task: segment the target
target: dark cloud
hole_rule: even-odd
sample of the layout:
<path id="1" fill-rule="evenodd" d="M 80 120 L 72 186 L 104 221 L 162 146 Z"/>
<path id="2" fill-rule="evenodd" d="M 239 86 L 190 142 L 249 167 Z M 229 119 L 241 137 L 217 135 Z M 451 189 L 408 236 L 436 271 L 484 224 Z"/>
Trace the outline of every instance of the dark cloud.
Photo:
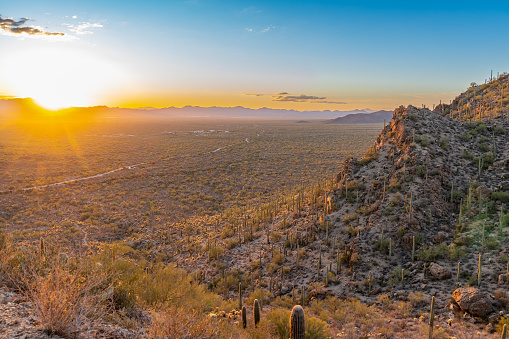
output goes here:
<path id="1" fill-rule="evenodd" d="M 306 95 L 303 94 L 298 96 L 288 95 L 288 93 L 284 92 L 283 92 L 273 96 L 273 101 L 290 102 L 301 102 L 318 103 L 341 104 L 347 104 L 344 102 L 328 101 L 326 97 L 322 97 Z"/>
<path id="2" fill-rule="evenodd" d="M 284 101 L 303 102 L 317 100 L 322 100 L 326 99 L 326 97 L 322 97 L 312 96 L 302 94 L 302 95 L 297 96 L 285 95 L 278 95 L 273 97 L 273 101 Z"/>
<path id="3" fill-rule="evenodd" d="M 254 93 L 256 94 L 244 94 L 242 95 L 249 96 L 254 96 L 259 97 L 260 96 L 264 96 L 264 94 Z"/>
<path id="4" fill-rule="evenodd" d="M 32 20 L 27 18 L 21 18 L 20 20 L 16 21 L 10 18 L 2 18 L 0 14 L 0 31 L 3 31 L 15 34 L 22 34 L 24 33 L 30 35 L 35 35 L 58 36 L 64 36 L 64 33 L 52 32 L 47 32 L 35 27 L 31 26 L 23 26 L 26 22 Z"/>

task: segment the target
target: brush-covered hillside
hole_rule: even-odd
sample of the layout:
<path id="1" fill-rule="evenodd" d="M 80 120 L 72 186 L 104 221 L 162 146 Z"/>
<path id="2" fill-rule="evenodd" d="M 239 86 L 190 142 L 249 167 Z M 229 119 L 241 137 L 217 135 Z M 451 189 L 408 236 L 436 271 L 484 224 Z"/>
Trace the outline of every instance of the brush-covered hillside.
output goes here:
<path id="1" fill-rule="evenodd" d="M 135 338 L 290 338 L 290 310 L 299 303 L 305 312 L 305 338 L 500 338 L 505 325 L 509 324 L 509 148 L 509 116 L 506 102 L 495 94 L 508 86 L 505 74 L 485 85 L 473 87 L 456 98 L 451 105 L 440 105 L 432 111 L 411 106 L 396 108 L 391 119 L 362 159 L 348 158 L 329 180 L 302 183 L 294 194 L 279 194 L 271 202 L 254 206 L 235 206 L 218 215 L 197 217 L 166 225 L 113 244 L 102 244 L 72 257 L 42 241 L 21 248 L 7 235 L 0 237 L 0 268 L 5 288 L 0 291 L 0 328 L 9 338 L 28 333 L 37 338 L 46 338 L 50 334 L 62 337 Z"/>

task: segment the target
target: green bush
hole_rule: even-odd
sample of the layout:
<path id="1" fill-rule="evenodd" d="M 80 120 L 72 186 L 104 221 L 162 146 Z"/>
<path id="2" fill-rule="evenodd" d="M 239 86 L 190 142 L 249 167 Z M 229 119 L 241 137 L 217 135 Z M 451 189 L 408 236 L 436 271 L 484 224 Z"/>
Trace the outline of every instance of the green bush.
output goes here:
<path id="1" fill-rule="evenodd" d="M 423 246 L 423 248 L 417 252 L 416 256 L 420 260 L 429 262 L 432 261 L 439 259 L 444 259 L 448 257 L 449 255 L 449 250 L 448 246 L 444 243 L 443 243 L 436 246 Z"/>
<path id="2" fill-rule="evenodd" d="M 508 203 L 509 201 L 509 193 L 507 192 L 500 191 L 498 192 L 492 192 L 491 197 L 492 200 L 496 200 L 500 201 L 504 203 Z"/>
<path id="3" fill-rule="evenodd" d="M 467 133 L 463 133 L 460 137 L 461 140 L 465 141 L 469 141 L 472 137 L 471 135 Z"/>
<path id="4" fill-rule="evenodd" d="M 449 139 L 446 137 L 441 137 L 440 142 L 439 140 L 439 145 L 442 149 L 446 149 L 448 147 Z"/>
<path id="5" fill-rule="evenodd" d="M 473 153 L 472 153 L 467 150 L 465 150 L 462 155 L 463 158 L 468 159 L 473 159 L 474 157 Z"/>
<path id="6" fill-rule="evenodd" d="M 488 151 L 490 149 L 488 144 L 484 142 L 480 143 L 478 143 L 478 146 L 479 150 L 483 151 L 484 152 Z"/>
<path id="7" fill-rule="evenodd" d="M 494 133 L 497 135 L 502 135 L 506 133 L 506 129 L 505 128 L 500 126 L 496 126 L 494 129 Z"/>

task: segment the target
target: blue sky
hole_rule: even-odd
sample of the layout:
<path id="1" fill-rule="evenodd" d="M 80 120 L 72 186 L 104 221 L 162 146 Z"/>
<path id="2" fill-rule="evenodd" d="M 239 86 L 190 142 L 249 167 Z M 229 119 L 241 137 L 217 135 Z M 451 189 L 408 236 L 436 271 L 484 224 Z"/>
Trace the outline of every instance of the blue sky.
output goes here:
<path id="1" fill-rule="evenodd" d="M 82 105 L 139 106 L 169 106 L 202 105 L 290 108 L 301 110 L 345 110 L 357 108 L 390 109 L 402 104 L 427 105 L 454 98 L 472 82 L 484 82 L 491 70 L 502 73 L 508 70 L 509 40 L 509 4 L 499 1 L 312 1 L 70 1 L 16 1 L 1 6 L 1 19 L 31 18 L 18 26 L 37 27 L 39 31 L 66 35 L 24 34 L 12 33 L 8 28 L 0 31 L 0 45 L 4 51 L 0 57 L 0 96 L 31 96 L 50 106 Z"/>

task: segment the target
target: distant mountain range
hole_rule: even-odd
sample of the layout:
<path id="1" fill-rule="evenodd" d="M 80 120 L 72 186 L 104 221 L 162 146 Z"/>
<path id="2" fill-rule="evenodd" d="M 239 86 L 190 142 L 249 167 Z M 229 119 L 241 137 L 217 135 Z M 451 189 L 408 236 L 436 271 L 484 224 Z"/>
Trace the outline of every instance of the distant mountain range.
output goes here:
<path id="1" fill-rule="evenodd" d="M 101 106 L 95 106 L 93 107 L 81 107 L 62 109 L 60 116 L 106 119 L 153 119 L 176 118 L 229 118 L 278 119 L 313 119 L 328 120 L 351 115 L 371 115 L 372 112 L 379 113 L 369 109 L 359 109 L 348 111 L 329 110 L 319 111 L 303 111 L 280 109 L 265 108 L 253 109 L 239 106 L 235 107 L 203 107 L 195 106 L 156 108 L 149 107 L 139 108 L 125 108 Z M 6 99 L 0 100 L 0 118 L 9 115 L 22 113 L 22 116 L 31 117 L 38 115 L 47 115 L 51 112 L 38 107 L 30 98 L 23 99 L 18 98 L 14 99 Z"/>
<path id="2" fill-rule="evenodd" d="M 345 116 L 336 118 L 332 120 L 325 122 L 331 124 L 351 124 L 374 123 L 383 123 L 384 121 L 389 122 L 392 118 L 394 112 L 382 110 L 371 113 L 361 113 L 349 114 Z"/>

